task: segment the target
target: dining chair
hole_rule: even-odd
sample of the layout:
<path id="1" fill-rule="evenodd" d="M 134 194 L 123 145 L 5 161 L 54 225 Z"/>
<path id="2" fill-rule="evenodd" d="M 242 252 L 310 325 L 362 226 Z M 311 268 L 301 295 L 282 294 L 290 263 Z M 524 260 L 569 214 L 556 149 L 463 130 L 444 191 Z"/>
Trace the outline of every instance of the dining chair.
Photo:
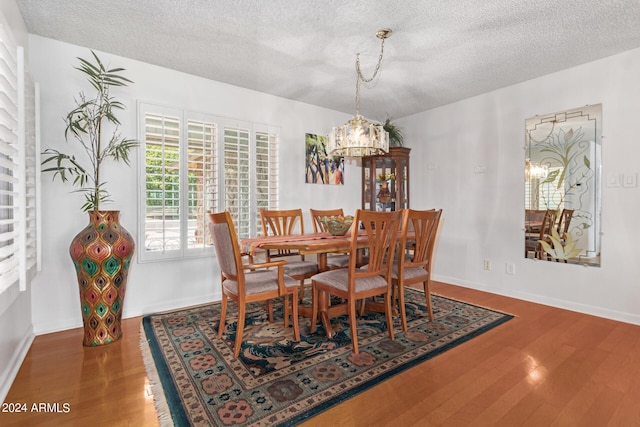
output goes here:
<path id="1" fill-rule="evenodd" d="M 262 301 L 269 301 L 274 298 L 283 297 L 284 326 L 289 327 L 289 304 L 291 304 L 294 337 L 295 341 L 300 342 L 300 334 L 298 316 L 298 281 L 284 273 L 285 260 L 281 260 L 254 264 L 244 264 L 231 214 L 227 211 L 218 213 L 209 213 L 209 227 L 222 277 L 222 301 L 220 319 L 218 331 L 218 339 L 222 338 L 229 299 L 238 302 L 238 315 L 234 349 L 234 357 L 238 357 L 241 345 L 246 313 L 246 305 L 251 302 Z M 273 320 L 271 308 L 269 304 L 269 321 Z"/>
<path id="2" fill-rule="evenodd" d="M 330 296 L 334 295 L 347 301 L 344 306 L 349 316 L 350 330 L 354 354 L 358 354 L 356 301 L 377 295 L 384 295 L 384 303 L 387 326 L 390 339 L 394 339 L 391 303 L 391 273 L 392 261 L 397 241 L 402 212 L 398 211 L 388 212 L 377 212 L 358 209 L 355 214 L 350 243 L 350 253 L 355 254 L 359 248 L 359 239 L 366 239 L 366 247 L 369 252 L 369 263 L 361 268 L 357 267 L 356 257 L 350 257 L 348 268 L 329 270 L 312 276 L 312 286 L 313 300 L 310 329 L 311 333 L 315 332 L 317 319 L 319 313 L 328 337 L 333 336 L 328 312 Z M 330 308 L 335 311 L 336 306 Z"/>
<path id="3" fill-rule="evenodd" d="M 344 216 L 344 212 L 342 208 L 335 209 L 320 210 L 316 209 L 310 209 L 310 213 L 312 220 L 314 231 L 315 233 L 328 232 L 327 225 L 321 220 L 325 217 L 330 216 Z M 349 255 L 344 253 L 333 253 L 327 255 L 327 268 L 330 269 L 344 268 L 348 267 Z"/>
<path id="4" fill-rule="evenodd" d="M 531 250 L 533 252 L 536 259 L 543 259 L 543 256 L 548 259 L 549 257 L 545 255 L 540 241 L 545 241 L 550 242 L 550 237 L 552 228 L 556 227 L 557 210 L 550 209 L 546 211 L 538 234 L 526 236 L 525 239 L 525 258 Z"/>
<path id="5" fill-rule="evenodd" d="M 273 210 L 261 209 L 260 213 L 263 236 L 281 236 L 299 234 L 304 234 L 304 229 L 302 209 L 278 210 Z M 305 260 L 305 256 L 294 250 L 266 250 L 266 262 L 276 258 L 287 258 L 288 263 L 285 266 L 284 273 L 299 281 L 299 298 L 301 302 L 304 295 L 304 281 L 319 272 L 318 266 L 317 262 Z"/>
<path id="6" fill-rule="evenodd" d="M 575 210 L 571 209 L 563 209 L 558 219 L 557 230 L 560 237 L 564 239 L 564 235 L 568 232 L 570 224 L 573 214 Z"/>
<path id="7" fill-rule="evenodd" d="M 433 255 L 442 209 L 420 210 L 404 209 L 402 223 L 399 247 L 399 251 L 394 262 L 391 275 L 392 289 L 392 302 L 396 299 L 394 295 L 397 289 L 397 297 L 403 331 L 407 332 L 406 310 L 405 306 L 404 287 L 422 283 L 424 291 L 429 320 L 433 321 L 433 312 L 430 289 Z M 412 236 L 409 240 L 408 235 L 411 230 Z"/>

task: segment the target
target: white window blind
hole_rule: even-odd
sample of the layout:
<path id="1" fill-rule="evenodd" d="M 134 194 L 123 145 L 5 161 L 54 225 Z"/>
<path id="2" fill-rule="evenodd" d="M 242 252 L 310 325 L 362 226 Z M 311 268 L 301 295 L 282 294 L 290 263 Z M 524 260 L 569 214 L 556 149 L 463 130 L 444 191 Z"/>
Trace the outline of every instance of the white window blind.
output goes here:
<path id="1" fill-rule="evenodd" d="M 239 236 L 249 236 L 251 231 L 251 199 L 250 194 L 251 190 L 250 183 L 250 142 L 249 138 L 250 132 L 248 128 L 238 128 L 224 127 L 224 150 L 223 154 L 224 164 L 224 206 L 231 214 L 235 221 L 236 231 Z"/>
<path id="2" fill-rule="evenodd" d="M 37 208 L 38 202 L 37 191 L 39 157 L 36 146 L 36 90 L 24 68 L 24 52 L 22 48 L 15 45 L 6 26 L 1 23 L 0 28 L 0 293 L 18 282 L 21 290 L 25 290 L 29 279 L 37 266 Z"/>
<path id="3" fill-rule="evenodd" d="M 190 119 L 188 123 L 187 154 L 187 165 L 185 169 L 188 175 L 188 185 L 187 200 L 188 212 L 187 225 L 188 249 L 204 249 L 211 243 L 208 237 L 207 228 L 207 212 L 215 208 L 216 165 L 215 160 L 216 138 L 216 124 Z"/>
<path id="4" fill-rule="evenodd" d="M 278 182 L 279 173 L 277 157 L 277 134 L 268 130 L 256 131 L 255 136 L 256 145 L 255 156 L 256 160 L 255 165 L 255 197 L 257 210 L 262 209 L 277 209 L 278 205 Z M 256 214 L 256 234 L 262 234 L 261 229 L 260 217 Z"/>
<path id="5" fill-rule="evenodd" d="M 142 210 L 144 214 L 140 228 L 143 232 L 140 257 L 141 261 L 212 254 L 207 212 L 229 210 L 232 215 L 240 238 L 254 236 L 260 232 L 258 208 L 277 208 L 278 178 L 277 145 L 278 129 L 240 122 L 209 115 L 139 103 L 139 114 L 141 125 L 140 141 L 144 141 L 145 155 L 141 178 L 143 185 Z"/>

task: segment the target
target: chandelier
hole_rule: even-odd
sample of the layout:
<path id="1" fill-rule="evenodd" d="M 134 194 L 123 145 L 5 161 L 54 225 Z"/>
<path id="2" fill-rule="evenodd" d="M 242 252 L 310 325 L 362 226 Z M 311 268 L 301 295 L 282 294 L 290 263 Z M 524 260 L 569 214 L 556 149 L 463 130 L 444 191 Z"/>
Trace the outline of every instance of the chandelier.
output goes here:
<path id="1" fill-rule="evenodd" d="M 360 67 L 359 52 L 356 56 L 356 71 L 357 75 L 356 86 L 356 115 L 344 124 L 338 127 L 333 127 L 329 136 L 328 149 L 332 156 L 353 157 L 358 157 L 388 153 L 389 147 L 389 138 L 388 134 L 380 124 L 373 124 L 360 115 L 360 86 L 361 82 L 368 83 L 374 80 L 379 71 L 383 57 L 385 39 L 391 36 L 392 31 L 389 29 L 382 29 L 376 32 L 376 37 L 381 39 L 381 48 L 377 64 L 373 74 L 370 78 L 364 78 Z"/>
<path id="2" fill-rule="evenodd" d="M 549 173 L 547 165 L 541 165 L 534 162 L 530 161 L 530 159 L 525 159 L 525 176 L 527 181 L 534 179 L 546 179 Z"/>

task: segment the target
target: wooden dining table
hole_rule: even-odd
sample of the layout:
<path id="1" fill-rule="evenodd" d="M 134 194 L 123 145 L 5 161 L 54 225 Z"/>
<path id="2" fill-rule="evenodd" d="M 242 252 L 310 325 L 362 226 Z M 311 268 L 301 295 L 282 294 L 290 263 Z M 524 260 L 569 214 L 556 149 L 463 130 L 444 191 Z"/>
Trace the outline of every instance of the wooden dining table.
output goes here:
<path id="1" fill-rule="evenodd" d="M 311 233 L 292 235 L 270 236 L 265 236 L 245 239 L 241 241 L 241 248 L 244 253 L 254 256 L 258 254 L 260 250 L 289 251 L 295 251 L 302 255 L 316 255 L 319 269 L 321 272 L 327 270 L 327 255 L 331 253 L 342 252 L 350 252 L 351 232 L 341 236 L 334 236 L 327 232 L 322 233 Z M 368 245 L 368 239 L 365 232 L 359 232 L 358 245 L 362 249 Z"/>

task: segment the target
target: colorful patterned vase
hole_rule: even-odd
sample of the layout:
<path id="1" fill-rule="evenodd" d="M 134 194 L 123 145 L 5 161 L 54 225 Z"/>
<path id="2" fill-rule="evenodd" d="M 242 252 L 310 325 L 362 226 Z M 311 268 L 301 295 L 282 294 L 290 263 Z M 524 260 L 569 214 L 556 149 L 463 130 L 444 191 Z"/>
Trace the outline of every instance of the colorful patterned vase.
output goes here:
<path id="1" fill-rule="evenodd" d="M 119 223 L 119 211 L 91 211 L 89 225 L 74 238 L 70 247 L 70 254 L 75 266 L 79 286 L 84 330 L 83 346 L 97 346 L 114 342 L 122 337 L 121 321 L 128 271 L 135 247 L 135 243 L 132 237 Z"/>

